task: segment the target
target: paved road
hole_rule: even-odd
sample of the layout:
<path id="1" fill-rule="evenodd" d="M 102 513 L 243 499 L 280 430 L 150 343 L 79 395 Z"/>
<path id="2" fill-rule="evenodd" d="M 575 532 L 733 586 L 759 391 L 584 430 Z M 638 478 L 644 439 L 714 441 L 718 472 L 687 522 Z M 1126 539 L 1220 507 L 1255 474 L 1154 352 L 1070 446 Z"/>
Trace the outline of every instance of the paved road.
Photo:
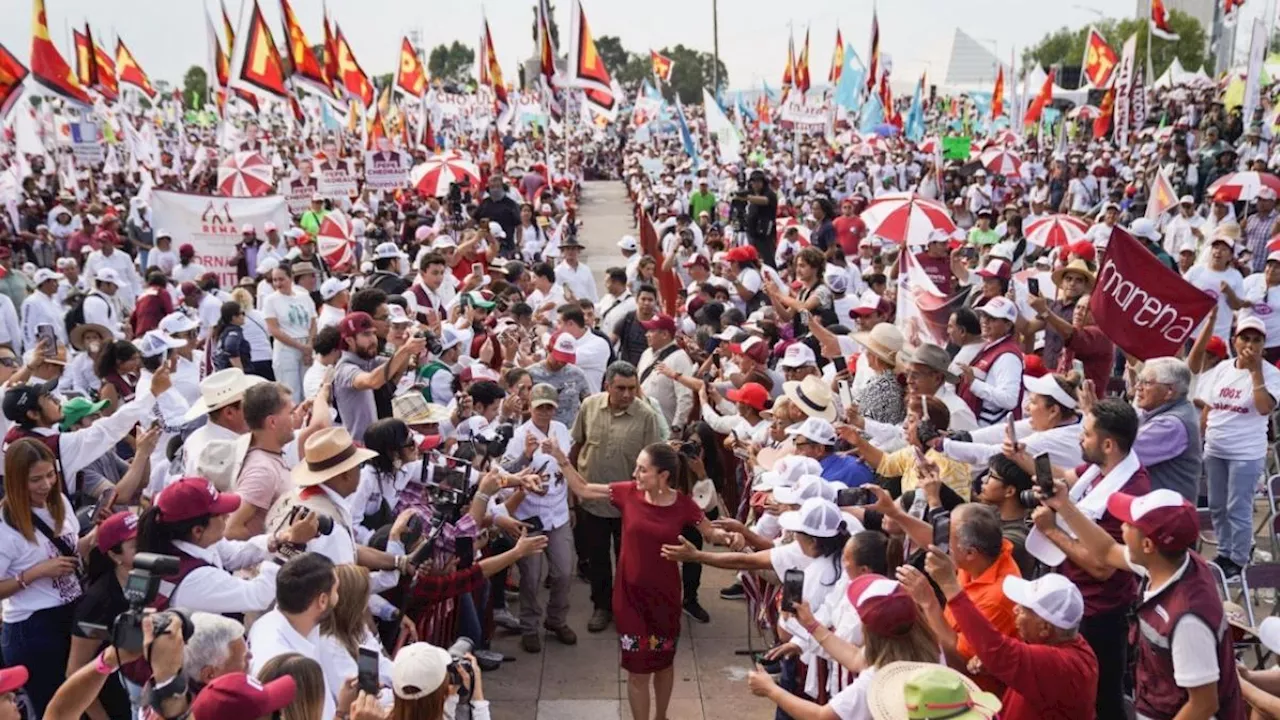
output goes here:
<path id="1" fill-rule="evenodd" d="M 578 633 L 579 643 L 569 648 L 547 638 L 542 655 L 529 655 L 520 648 L 518 635 L 500 635 L 494 647 L 517 659 L 498 671 L 484 675 L 483 684 L 495 720 L 633 720 L 626 698 L 626 674 L 621 670 L 616 635 L 612 627 L 598 635 L 585 632 L 591 608 L 587 584 L 573 580 L 569 623 Z M 744 682 L 750 663 L 733 651 L 747 648 L 745 606 L 741 601 L 720 601 L 717 590 L 732 582 L 732 573 L 708 568 L 704 573 L 700 598 L 713 620 L 704 626 L 687 619 L 675 662 L 676 680 L 668 720 L 762 720 L 773 717 L 772 704 L 751 695 Z M 634 233 L 625 191 L 619 182 L 587 183 L 580 213 L 585 224 L 579 236 L 586 248 L 585 257 L 603 293 L 603 270 L 621 260 L 616 244 L 623 234 Z"/>

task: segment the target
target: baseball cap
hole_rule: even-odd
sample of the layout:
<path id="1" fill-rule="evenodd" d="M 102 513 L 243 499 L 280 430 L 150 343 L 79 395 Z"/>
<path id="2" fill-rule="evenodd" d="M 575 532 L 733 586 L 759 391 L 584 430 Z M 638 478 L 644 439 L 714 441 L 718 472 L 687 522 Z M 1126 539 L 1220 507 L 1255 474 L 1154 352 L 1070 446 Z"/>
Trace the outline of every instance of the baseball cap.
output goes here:
<path id="1" fill-rule="evenodd" d="M 828 421 L 820 417 L 811 416 L 798 425 L 787 429 L 786 434 L 791 437 L 800 436 L 820 445 L 831 446 L 836 445 L 836 435 L 833 425 Z"/>
<path id="2" fill-rule="evenodd" d="M 406 256 L 394 242 L 384 242 L 377 245 L 374 251 L 374 257 L 378 259 L 386 259 Z"/>
<path id="3" fill-rule="evenodd" d="M 1238 320 L 1236 327 L 1236 334 L 1238 335 L 1247 330 L 1252 330 L 1261 334 L 1265 340 L 1266 334 L 1266 330 L 1265 325 L 1259 317 L 1251 315 Z"/>
<path id="4" fill-rule="evenodd" d="M 278 229 L 275 223 L 270 221 L 265 221 L 263 227 L 264 233 L 274 231 Z"/>
<path id="5" fill-rule="evenodd" d="M 1031 393 L 1050 397 L 1065 408 L 1075 409 L 1079 403 L 1066 393 L 1052 375 L 1045 374 L 1038 376 L 1024 375 L 1023 382 L 1024 387 Z"/>
<path id="6" fill-rule="evenodd" d="M 779 517 L 779 526 L 784 530 L 801 533 L 814 537 L 835 537 L 845 525 L 844 515 L 832 501 L 819 496 L 813 496 L 803 501 L 799 510 L 783 512 Z"/>
<path id="7" fill-rule="evenodd" d="M 348 280 L 343 280 L 336 277 L 329 277 L 321 284 L 319 292 L 323 300 L 327 301 L 344 291 L 350 289 L 352 283 Z"/>
<path id="8" fill-rule="evenodd" d="M 1194 197 L 1190 195 L 1185 195 L 1180 197 L 1179 203 L 1185 205 L 1194 205 L 1195 203 Z"/>
<path id="9" fill-rule="evenodd" d="M 639 248 L 637 239 L 633 236 L 629 235 L 625 235 L 618 241 L 617 245 L 622 251 L 629 252 L 636 252 Z"/>
<path id="10" fill-rule="evenodd" d="M 812 349 L 806 344 L 802 342 L 795 342 L 788 346 L 785 351 L 782 359 L 779 364 L 787 368 L 799 368 L 817 364 L 816 356 Z"/>
<path id="11" fill-rule="evenodd" d="M 194 330 L 199 327 L 199 322 L 182 311 L 175 311 L 163 317 L 158 326 L 159 330 L 171 336 L 177 334 Z"/>
<path id="12" fill-rule="evenodd" d="M 998 259 L 992 259 L 981 269 L 975 273 L 984 278 L 1008 279 L 1010 276 L 1010 266 L 1002 260 Z"/>
<path id="13" fill-rule="evenodd" d="M 1225 341 L 1220 336 L 1212 336 L 1206 346 L 1206 352 L 1213 355 L 1221 360 L 1227 358 L 1227 350 Z"/>
<path id="14" fill-rule="evenodd" d="M 25 666 L 19 665 L 0 669 L 0 693 L 6 693 L 13 692 L 23 687 L 29 678 L 29 673 Z"/>
<path id="15" fill-rule="evenodd" d="M 787 487 L 779 487 L 774 492 L 774 498 L 777 503 L 787 505 L 801 505 L 811 498 L 820 498 L 835 503 L 837 486 L 825 480 L 818 474 L 806 474 L 799 477 L 795 485 Z"/>
<path id="16" fill-rule="evenodd" d="M 155 504 L 159 510 L 163 523 L 175 523 L 207 515 L 221 515 L 233 512 L 240 506 L 241 500 L 239 496 L 233 493 L 220 493 L 208 479 L 198 477 L 185 477 L 164 488 L 156 498 Z"/>
<path id="17" fill-rule="evenodd" d="M 821 464 L 815 459 L 798 455 L 789 455 L 776 461 L 772 469 L 761 474 L 752 489 L 765 490 L 795 486 L 800 478 L 805 475 L 820 475 L 822 471 Z"/>
<path id="18" fill-rule="evenodd" d="M 484 364 L 479 362 L 475 362 L 460 371 L 459 376 L 462 383 L 470 383 L 476 381 L 488 380 L 497 382 L 501 379 L 496 371 Z"/>
<path id="19" fill-rule="evenodd" d="M 486 310 L 491 310 L 496 307 L 496 303 L 486 298 L 482 292 L 473 290 L 465 294 L 467 301 L 471 306 Z"/>
<path id="20" fill-rule="evenodd" d="M 744 355 L 760 363 L 766 362 L 768 358 L 769 350 L 768 346 L 765 340 L 758 336 L 751 336 L 741 343 L 730 343 L 729 348 L 730 352 Z"/>
<path id="21" fill-rule="evenodd" d="M 58 381 L 56 378 L 48 382 L 37 384 L 25 384 L 7 389 L 3 399 L 3 414 L 9 420 L 16 423 L 25 421 L 27 412 L 38 409 L 40 397 L 51 394 Z"/>
<path id="22" fill-rule="evenodd" d="M 141 356 L 145 358 L 160 356 L 169 350 L 181 349 L 187 346 L 187 341 L 174 338 L 161 330 L 152 330 L 145 333 L 136 343 Z"/>
<path id="23" fill-rule="evenodd" d="M 402 648 L 396 656 L 392 667 L 391 676 L 393 691 L 397 697 L 407 700 L 422 698 L 436 691 L 445 680 L 447 669 L 452 660 L 448 652 L 440 648 L 425 642 L 416 642 Z"/>
<path id="24" fill-rule="evenodd" d="M 453 348 L 462 342 L 462 338 L 455 329 L 454 327 L 446 325 L 441 332 L 440 341 L 441 353 Z"/>
<path id="25" fill-rule="evenodd" d="M 1084 603 L 1081 592 L 1071 580 L 1057 573 L 1048 573 L 1033 581 L 1009 575 L 1004 578 L 1002 588 L 1005 596 L 1018 605 L 1029 609 L 1042 619 L 1058 628 L 1065 630 L 1072 630 L 1078 627 L 1083 617 Z"/>
<path id="26" fill-rule="evenodd" d="M 193 245 L 189 243 L 185 243 L 180 246 L 178 252 L 180 256 L 186 257 L 195 256 L 195 250 Z"/>
<path id="27" fill-rule="evenodd" d="M 546 383 L 540 383 L 531 387 L 530 394 L 530 407 L 535 408 L 544 405 L 551 405 L 558 408 L 558 392 L 554 386 Z"/>
<path id="28" fill-rule="evenodd" d="M 395 304 L 388 304 L 388 322 L 392 324 L 412 324 L 415 322 L 413 318 L 409 317 L 405 309 L 399 305 Z"/>
<path id="29" fill-rule="evenodd" d="M 866 574 L 852 579 L 847 590 L 847 598 L 858 614 L 864 628 L 882 636 L 894 636 L 904 634 L 913 626 L 919 617 L 916 604 L 902 584 L 895 580 L 876 574 Z"/>
<path id="30" fill-rule="evenodd" d="M 33 281 L 37 287 L 45 282 L 52 280 L 60 280 L 64 278 L 63 275 L 47 268 L 41 268 L 36 271 Z"/>
<path id="31" fill-rule="evenodd" d="M 364 332 L 374 330 L 375 327 L 373 318 L 367 313 L 363 312 L 354 312 L 346 315 L 339 323 L 340 338 L 353 338 Z"/>
<path id="32" fill-rule="evenodd" d="M 95 282 L 104 282 L 114 284 L 118 286 L 122 284 L 119 274 L 112 268 L 101 268 L 95 273 Z"/>
<path id="33" fill-rule="evenodd" d="M 296 694 L 296 681 L 291 675 L 284 675 L 266 683 L 244 673 L 231 673 L 217 677 L 197 694 L 191 705 L 191 715 L 194 720 L 220 720 L 224 718 L 256 718 L 270 715 L 292 703 Z"/>
<path id="34" fill-rule="evenodd" d="M 63 418 L 60 424 L 62 429 L 66 431 L 86 417 L 100 412 L 109 404 L 109 400 L 94 402 L 84 397 L 76 397 L 66 400 L 62 405 Z"/>
<path id="35" fill-rule="evenodd" d="M 674 334 L 676 330 L 676 325 L 675 321 L 670 315 L 660 314 L 648 321 L 641 321 L 640 324 L 646 331 L 666 331 Z"/>
<path id="36" fill-rule="evenodd" d="M 125 510 L 111 515 L 99 525 L 96 539 L 97 547 L 104 555 L 111 549 L 117 547 L 122 543 L 137 536 L 138 517 L 133 511 Z"/>
<path id="37" fill-rule="evenodd" d="M 759 411 L 763 411 L 769 403 L 769 393 L 760 383 L 748 382 L 737 388 L 729 389 L 726 393 L 726 398 L 732 402 L 745 404 Z"/>
<path id="38" fill-rule="evenodd" d="M 1116 492 L 1107 499 L 1107 509 L 1113 516 L 1138 529 L 1162 551 L 1173 552 L 1184 550 L 1194 545 L 1198 538 L 1199 524 L 1195 508 L 1177 492 L 1169 489 L 1158 489 L 1140 496 Z"/>
<path id="39" fill-rule="evenodd" d="M 491 221 L 488 225 L 488 227 L 490 234 L 497 238 L 506 238 L 506 234 L 505 231 L 499 223 Z"/>
<path id="40" fill-rule="evenodd" d="M 859 297 L 858 302 L 850 311 L 851 316 L 864 316 L 872 314 L 880 309 L 882 298 L 872 290 L 865 290 Z"/>
<path id="41" fill-rule="evenodd" d="M 753 262 L 759 259 L 758 253 L 754 247 L 749 245 L 745 246 L 737 246 L 727 251 L 724 258 L 726 262 L 737 263 Z"/>
<path id="42" fill-rule="evenodd" d="M 1264 186 L 1257 191 L 1257 200 L 1266 200 L 1275 201 L 1277 198 L 1277 194 L 1275 190 L 1269 187 Z"/>
<path id="43" fill-rule="evenodd" d="M 576 341 L 573 336 L 565 332 L 554 333 L 549 339 L 547 346 L 551 356 L 558 361 L 571 364 L 576 362 Z"/>
<path id="44" fill-rule="evenodd" d="M 1007 298 L 1002 296 L 997 296 L 988 300 L 985 304 L 978 308 L 978 312 L 985 314 L 989 317 L 1014 322 L 1017 315 L 1017 310 L 1013 302 Z"/>

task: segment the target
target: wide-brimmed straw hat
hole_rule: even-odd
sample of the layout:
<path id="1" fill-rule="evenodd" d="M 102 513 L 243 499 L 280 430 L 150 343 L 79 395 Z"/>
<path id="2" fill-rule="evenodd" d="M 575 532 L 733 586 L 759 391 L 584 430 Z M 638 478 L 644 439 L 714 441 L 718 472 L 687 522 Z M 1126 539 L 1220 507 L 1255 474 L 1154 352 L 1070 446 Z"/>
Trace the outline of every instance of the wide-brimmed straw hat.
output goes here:
<path id="1" fill-rule="evenodd" d="M 1096 274 L 1090 269 L 1085 261 L 1077 258 L 1064 267 L 1059 268 L 1052 273 L 1052 279 L 1055 286 L 1060 286 L 1064 275 L 1069 272 L 1078 274 L 1086 278 L 1086 282 L 1089 289 L 1092 289 L 1096 281 Z"/>
<path id="2" fill-rule="evenodd" d="M 784 395 L 788 398 L 808 416 L 825 419 L 829 422 L 834 421 L 836 414 L 830 387 L 818 377 L 813 375 L 808 375 L 800 382 L 791 381 L 784 383 Z"/>
<path id="3" fill-rule="evenodd" d="M 851 337 L 870 353 L 891 364 L 896 362 L 896 354 L 902 350 L 905 341 L 902 332 L 894 325 L 890 323 L 879 323 L 868 332 L 856 333 Z"/>
<path id="4" fill-rule="evenodd" d="M 223 407 L 242 400 L 247 389 L 261 383 L 266 382 L 263 378 L 253 375 L 247 375 L 239 368 L 229 368 L 211 374 L 201 381 L 199 385 L 201 396 L 189 409 L 185 415 L 185 420 L 191 421 Z"/>
<path id="5" fill-rule="evenodd" d="M 378 455 L 374 451 L 357 446 L 349 432 L 344 427 L 334 427 L 321 430 L 312 435 L 307 441 L 302 462 L 293 468 L 291 475 L 296 485 L 303 487 L 315 486 L 356 467 Z"/>
<path id="6" fill-rule="evenodd" d="M 99 324 L 93 323 L 87 323 L 78 325 L 70 332 L 68 340 L 70 345 L 75 349 L 79 351 L 85 351 L 84 340 L 84 335 L 89 332 L 97 332 L 102 338 L 104 343 L 111 340 L 115 337 L 111 330 Z"/>

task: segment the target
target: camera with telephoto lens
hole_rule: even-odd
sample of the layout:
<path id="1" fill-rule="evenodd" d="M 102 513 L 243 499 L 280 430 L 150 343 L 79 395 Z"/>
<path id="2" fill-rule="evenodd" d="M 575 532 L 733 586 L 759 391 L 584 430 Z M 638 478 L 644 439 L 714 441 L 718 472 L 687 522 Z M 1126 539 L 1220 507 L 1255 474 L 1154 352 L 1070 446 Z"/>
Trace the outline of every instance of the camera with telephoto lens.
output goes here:
<path id="1" fill-rule="evenodd" d="M 450 682 L 458 688 L 457 693 L 460 699 L 464 699 L 470 696 L 472 691 L 470 684 L 475 676 L 475 670 L 470 661 L 466 656 L 474 650 L 474 643 L 470 638 L 461 637 L 447 649 L 451 661 L 447 668 L 448 675 Z M 465 679 L 461 671 L 467 672 Z"/>
<path id="2" fill-rule="evenodd" d="M 334 526 L 334 520 L 330 516 L 312 511 L 317 515 L 318 523 L 317 535 L 326 536 L 332 533 Z M 284 524 L 286 527 L 293 524 L 304 507 L 301 505 L 295 505 L 289 512 Z"/>
<path id="3" fill-rule="evenodd" d="M 1030 489 L 1024 490 L 1018 493 L 1018 500 L 1023 507 L 1029 509 L 1034 509 L 1041 504 L 1034 488 Z"/>
<path id="4" fill-rule="evenodd" d="M 429 330 L 421 330 L 415 333 L 415 337 L 422 338 L 425 340 L 425 347 L 431 354 L 437 357 L 443 353 L 443 347 L 440 338 Z"/>
<path id="5" fill-rule="evenodd" d="M 117 616 L 112 624 L 110 632 L 111 644 L 121 651 L 138 652 L 143 649 L 143 636 L 142 621 L 145 609 L 157 596 L 162 578 L 176 575 L 180 570 L 180 559 L 173 556 L 149 553 L 137 553 L 123 588 L 123 594 L 130 608 Z M 155 635 L 165 634 L 175 615 L 182 619 L 183 640 L 189 640 L 194 630 L 190 616 L 173 608 L 152 614 Z"/>

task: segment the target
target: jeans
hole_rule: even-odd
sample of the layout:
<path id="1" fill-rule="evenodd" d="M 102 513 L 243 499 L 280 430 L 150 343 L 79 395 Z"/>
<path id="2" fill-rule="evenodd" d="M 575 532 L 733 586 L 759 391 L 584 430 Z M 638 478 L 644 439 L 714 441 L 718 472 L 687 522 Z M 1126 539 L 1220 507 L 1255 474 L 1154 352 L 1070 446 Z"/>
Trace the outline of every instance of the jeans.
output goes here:
<path id="1" fill-rule="evenodd" d="M 587 548 L 588 574 L 591 586 L 591 600 L 595 610 L 612 611 L 613 577 L 613 564 L 620 552 L 621 536 L 621 518 L 609 518 L 596 516 L 583 510 L 579 515 L 578 525 Z"/>
<path id="2" fill-rule="evenodd" d="M 46 707 L 66 677 L 66 668 L 70 645 L 74 603 L 38 611 L 19 623 L 4 623 L 0 633 L 0 645 L 6 666 L 24 665 L 29 673 L 29 679 L 24 687 L 37 718 L 44 716 Z"/>
<path id="3" fill-rule="evenodd" d="M 1124 720 L 1126 716 L 1124 710 L 1124 679 L 1128 669 L 1128 608 L 1123 608 L 1084 618 L 1080 626 L 1080 634 L 1093 649 L 1098 663 L 1098 682 L 1096 702 L 1097 720 Z"/>
<path id="4" fill-rule="evenodd" d="M 1258 481 L 1264 470 L 1265 458 L 1250 460 L 1229 460 L 1205 455 L 1204 461 L 1207 477 L 1209 504 L 1213 527 L 1218 537 L 1218 554 L 1243 567 L 1247 565 L 1251 556 L 1253 534 L 1252 530 L 1253 500 Z"/>
<path id="5" fill-rule="evenodd" d="M 483 611 L 483 601 L 478 604 L 472 593 L 465 593 L 457 598 L 458 612 L 458 638 L 465 637 L 471 640 L 476 648 L 486 648 L 486 640 L 484 636 L 481 615 Z"/>

